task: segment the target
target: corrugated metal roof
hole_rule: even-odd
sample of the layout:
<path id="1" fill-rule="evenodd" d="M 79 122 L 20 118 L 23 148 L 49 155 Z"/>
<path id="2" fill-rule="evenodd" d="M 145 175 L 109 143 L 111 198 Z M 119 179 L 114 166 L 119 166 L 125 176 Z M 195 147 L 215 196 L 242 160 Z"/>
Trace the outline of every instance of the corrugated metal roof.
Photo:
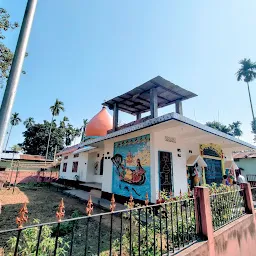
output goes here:
<path id="1" fill-rule="evenodd" d="M 68 147 L 64 149 L 58 153 L 57 152 L 56 156 L 60 156 L 64 154 L 68 154 L 73 152 L 82 146 L 81 142 L 80 144 L 77 144 L 73 146 L 69 147 Z"/>
<path id="2" fill-rule="evenodd" d="M 32 160 L 45 161 L 45 157 L 44 156 L 36 155 L 22 154 L 20 156 L 21 161 L 22 160 Z"/>
<path id="3" fill-rule="evenodd" d="M 238 152 L 233 154 L 233 158 L 236 159 L 252 158 L 256 158 L 256 152 L 254 151 L 247 151 L 245 152 Z"/>
<path id="4" fill-rule="evenodd" d="M 118 109 L 124 112 L 135 115 L 138 113 L 142 113 L 146 112 L 150 110 L 150 91 L 152 88 L 156 88 L 158 99 L 158 106 L 159 108 L 167 106 L 174 103 L 178 100 L 182 101 L 193 97 L 198 96 L 197 95 L 176 85 L 165 79 L 160 76 L 154 78 L 139 86 L 128 92 L 114 98 L 103 103 L 103 105 L 107 106 L 111 109 L 113 109 L 115 103 L 118 104 Z"/>
<path id="5" fill-rule="evenodd" d="M 89 146 L 85 146 L 85 147 L 79 149 L 73 152 L 73 154 L 76 154 L 89 151 L 95 149 L 96 147 Z"/>

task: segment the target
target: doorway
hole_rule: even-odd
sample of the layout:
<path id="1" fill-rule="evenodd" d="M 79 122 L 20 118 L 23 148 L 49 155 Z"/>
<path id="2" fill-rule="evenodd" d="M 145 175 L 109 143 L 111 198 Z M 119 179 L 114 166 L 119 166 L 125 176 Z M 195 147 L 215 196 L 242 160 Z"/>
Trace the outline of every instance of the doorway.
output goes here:
<path id="1" fill-rule="evenodd" d="M 173 192 L 173 174 L 172 157 L 172 153 L 169 152 L 159 151 L 159 185 L 160 191 L 164 191 L 170 193 L 168 192 Z"/>
<path id="2" fill-rule="evenodd" d="M 205 169 L 205 175 L 206 183 L 210 185 L 214 182 L 214 183 L 221 184 L 223 179 L 222 176 L 222 165 L 221 160 L 214 159 L 208 158 L 204 158 L 205 163 L 206 161 L 207 166 Z"/>

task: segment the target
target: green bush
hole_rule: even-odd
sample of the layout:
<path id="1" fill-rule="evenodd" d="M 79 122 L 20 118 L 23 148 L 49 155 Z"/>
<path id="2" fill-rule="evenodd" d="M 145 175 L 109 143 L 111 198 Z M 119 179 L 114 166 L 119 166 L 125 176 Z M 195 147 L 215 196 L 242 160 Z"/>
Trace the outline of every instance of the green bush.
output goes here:
<path id="1" fill-rule="evenodd" d="M 22 230 L 20 237 L 18 249 L 18 255 L 27 256 L 35 256 L 36 254 L 37 243 L 38 239 L 39 227 L 33 227 Z M 51 237 L 52 233 L 52 228 L 49 226 L 43 226 L 41 236 L 39 247 L 38 256 L 46 256 L 53 255 L 54 250 L 55 246 L 55 238 Z M 58 247 L 55 255 L 59 256 L 66 255 L 67 251 L 69 247 L 69 243 L 65 242 L 62 238 L 58 238 Z M 10 256 L 14 255 L 15 248 L 17 239 L 16 237 L 11 237 L 7 243 L 7 256 Z M 40 221 L 36 219 L 33 222 L 33 224 L 38 224 Z"/>
<path id="2" fill-rule="evenodd" d="M 130 212 L 124 215 L 124 225 L 122 239 L 122 255 L 129 255 L 130 251 L 130 236 L 132 239 L 132 255 L 139 255 L 139 248 L 140 250 L 140 255 L 161 255 L 161 253 L 167 253 L 167 245 L 170 251 L 174 248 L 178 248 L 182 243 L 189 243 L 195 236 L 196 231 L 195 227 L 194 204 L 193 200 L 189 201 L 189 198 L 187 194 L 182 197 L 182 201 L 178 198 L 172 199 L 175 200 L 171 202 L 166 193 L 161 192 L 161 197 L 168 203 L 164 205 L 159 205 L 159 207 L 144 207 L 140 210 L 136 209 L 132 210 L 131 218 L 132 224 L 132 228 L 130 231 Z M 114 255 L 119 255 L 120 239 L 116 239 L 114 243 Z M 136 205 L 136 207 L 141 207 L 140 205 Z M 146 222 L 146 214 L 147 216 L 147 225 Z"/>
<path id="3" fill-rule="evenodd" d="M 77 228 L 78 222 L 78 220 L 74 220 L 76 221 L 72 221 L 64 222 L 60 223 L 59 230 L 59 236 L 61 237 L 66 235 L 72 232 L 73 224 L 74 222 L 74 228 Z M 71 218 L 76 218 L 81 216 L 80 212 L 78 210 L 74 210 L 71 216 Z M 57 225 L 54 225 L 52 231 L 52 236 L 56 236 L 57 232 Z"/>
<path id="4" fill-rule="evenodd" d="M 244 192 L 240 190 L 240 186 L 230 186 L 222 185 L 218 186 L 213 182 L 211 186 L 207 186 L 210 191 L 210 198 L 211 210 L 213 226 L 215 230 L 223 226 L 233 220 L 241 216 L 245 212 Z"/>

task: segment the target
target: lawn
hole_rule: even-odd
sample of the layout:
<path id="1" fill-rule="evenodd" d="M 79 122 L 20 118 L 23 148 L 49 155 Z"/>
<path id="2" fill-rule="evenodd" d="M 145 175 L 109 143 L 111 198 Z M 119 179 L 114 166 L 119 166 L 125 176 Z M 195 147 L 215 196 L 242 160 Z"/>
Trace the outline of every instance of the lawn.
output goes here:
<path id="1" fill-rule="evenodd" d="M 34 219 L 39 219 L 41 223 L 56 221 L 55 215 L 61 198 L 63 198 L 65 206 L 65 219 L 70 218 L 74 211 L 81 216 L 85 216 L 86 203 L 78 199 L 68 196 L 56 191 L 56 188 L 44 186 L 26 185 L 28 186 L 22 186 L 15 188 L 14 193 L 12 188 L 9 190 L 5 188 L 0 191 L 0 199 L 2 203 L 2 212 L 0 216 L 0 230 L 16 228 L 17 226 L 15 222 L 17 214 L 25 201 L 27 204 L 28 212 L 28 221 L 25 226 L 32 224 Z M 75 229 L 74 236 L 73 255 L 84 255 L 86 240 L 87 240 L 87 255 L 94 255 L 98 249 L 98 242 L 99 228 L 100 228 L 101 236 L 100 243 L 101 253 L 109 249 L 110 224 L 110 216 L 103 216 L 101 220 L 101 225 L 99 226 L 99 217 L 91 218 L 87 229 L 88 219 L 83 219 L 78 221 Z M 120 225 L 120 219 L 118 216 L 114 216 L 113 221 L 113 240 L 118 236 Z M 6 246 L 6 241 L 15 234 L 14 232 L 0 235 L 0 248 Z M 70 241 L 71 235 L 71 231 L 64 231 L 63 237 L 65 241 Z M 103 213 L 104 211 L 94 206 L 93 214 Z M 88 240 L 86 238 L 86 234 L 88 231 Z"/>

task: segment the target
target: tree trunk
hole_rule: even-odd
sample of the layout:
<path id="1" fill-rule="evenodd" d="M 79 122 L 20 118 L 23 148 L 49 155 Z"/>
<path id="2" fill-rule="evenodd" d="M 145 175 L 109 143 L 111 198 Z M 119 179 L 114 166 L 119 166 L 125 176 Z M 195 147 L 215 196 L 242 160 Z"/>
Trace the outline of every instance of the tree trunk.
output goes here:
<path id="1" fill-rule="evenodd" d="M 10 180 L 9 184 L 8 189 L 10 189 L 13 172 L 13 168 L 14 170 L 13 166 L 14 156 L 14 152 L 13 155 L 11 165 L 12 168 L 11 173 Z"/>
<path id="2" fill-rule="evenodd" d="M 13 125 L 11 125 L 11 126 L 7 140 L 5 148 L 5 152 L 7 149 L 7 148 L 10 136 L 12 129 Z"/>
<path id="3" fill-rule="evenodd" d="M 50 128 L 48 140 L 47 146 L 45 159 L 47 160 L 48 156 L 49 145 L 50 141 L 51 133 L 53 120 L 54 116 L 52 115 L 51 125 Z"/>
<path id="4" fill-rule="evenodd" d="M 251 110 L 253 118 L 253 122 L 255 120 L 253 108 L 252 103 L 250 91 L 249 84 L 247 81 L 248 92 L 250 101 Z"/>

